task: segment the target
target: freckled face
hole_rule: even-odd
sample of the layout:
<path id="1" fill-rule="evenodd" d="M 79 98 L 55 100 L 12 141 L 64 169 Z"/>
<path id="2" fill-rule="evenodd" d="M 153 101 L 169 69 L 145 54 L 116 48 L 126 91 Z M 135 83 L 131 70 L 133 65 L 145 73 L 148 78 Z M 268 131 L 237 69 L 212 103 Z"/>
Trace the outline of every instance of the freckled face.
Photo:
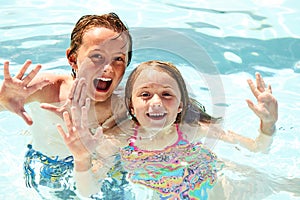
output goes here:
<path id="1" fill-rule="evenodd" d="M 149 128 L 162 128 L 172 124 L 175 122 L 177 115 L 181 110 L 182 103 L 181 102 L 181 96 L 179 88 L 177 82 L 170 76 L 167 73 L 153 69 L 143 70 L 136 80 L 133 86 L 132 97 L 132 102 L 133 106 L 132 110 L 141 126 Z"/>
<path id="2" fill-rule="evenodd" d="M 127 55 L 128 49 L 128 37 L 124 34 L 117 33 L 109 29 L 101 27 L 102 28 L 94 28 L 89 30 L 85 33 L 83 37 L 82 44 L 78 50 L 77 54 L 77 58 L 76 62 L 78 67 L 78 78 L 84 77 L 87 82 L 87 95 L 92 99 L 96 101 L 105 101 L 111 96 L 113 92 L 120 82 L 124 74 L 125 70 L 128 61 Z"/>

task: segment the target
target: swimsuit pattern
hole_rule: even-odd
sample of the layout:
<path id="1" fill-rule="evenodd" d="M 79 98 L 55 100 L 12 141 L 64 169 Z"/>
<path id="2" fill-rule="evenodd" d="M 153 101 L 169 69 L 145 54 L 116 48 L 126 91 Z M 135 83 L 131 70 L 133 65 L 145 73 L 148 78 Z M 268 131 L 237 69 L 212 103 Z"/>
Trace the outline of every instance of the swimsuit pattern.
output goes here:
<path id="1" fill-rule="evenodd" d="M 107 174 L 107 178 L 98 181 L 102 182 L 100 191 L 96 194 L 94 194 L 89 198 L 96 200 L 135 200 L 134 193 L 132 193 L 131 188 L 128 183 L 130 183 L 126 180 L 127 174 L 126 170 L 125 172 L 124 170 L 121 161 L 120 155 L 115 155 L 115 163 L 113 167 L 111 168 Z"/>
<path id="2" fill-rule="evenodd" d="M 29 144 L 27 153 L 25 155 L 25 160 L 23 166 L 25 181 L 27 187 L 32 187 L 38 192 L 40 196 L 46 199 L 78 199 L 75 193 L 75 183 L 73 179 L 73 158 L 74 157 L 70 156 L 64 159 L 53 159 L 32 148 L 32 145 Z"/>
<path id="3" fill-rule="evenodd" d="M 204 146 L 201 142 L 195 143 L 191 143 L 183 138 L 183 134 L 176 125 L 178 136 L 178 140 L 173 145 L 169 146 L 162 150 L 144 150 L 140 149 L 134 144 L 137 138 L 137 127 L 135 130 L 134 136 L 130 138 L 130 142 L 129 145 L 121 150 L 121 154 L 123 161 L 124 167 L 129 173 L 129 178 L 132 182 L 144 185 L 158 192 L 161 199 L 207 199 L 207 189 L 211 189 L 216 181 L 217 177 L 216 162 L 216 155 Z"/>

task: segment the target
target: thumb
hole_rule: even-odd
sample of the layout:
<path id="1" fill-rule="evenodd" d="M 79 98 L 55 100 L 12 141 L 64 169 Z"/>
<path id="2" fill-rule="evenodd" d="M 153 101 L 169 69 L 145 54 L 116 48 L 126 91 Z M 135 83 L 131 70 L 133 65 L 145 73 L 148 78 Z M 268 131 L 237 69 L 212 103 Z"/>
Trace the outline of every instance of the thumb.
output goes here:
<path id="1" fill-rule="evenodd" d="M 99 126 L 96 130 L 94 136 L 97 140 L 101 137 L 103 136 L 103 130 L 102 126 Z"/>
<path id="2" fill-rule="evenodd" d="M 249 108 L 254 111 L 255 107 L 254 103 L 250 100 L 248 99 L 246 99 L 246 101 L 248 105 Z"/>
<path id="3" fill-rule="evenodd" d="M 257 115 L 258 115 L 258 111 L 255 104 L 250 100 L 248 99 L 246 99 L 246 101 L 248 105 L 249 108 Z"/>
<path id="4" fill-rule="evenodd" d="M 46 110 L 55 111 L 57 111 L 58 107 L 51 104 L 46 103 L 42 103 L 41 102 L 40 107 Z"/>
<path id="5" fill-rule="evenodd" d="M 23 119 L 28 125 L 32 125 L 33 123 L 32 119 L 31 118 L 25 110 L 21 111 L 20 115 Z"/>

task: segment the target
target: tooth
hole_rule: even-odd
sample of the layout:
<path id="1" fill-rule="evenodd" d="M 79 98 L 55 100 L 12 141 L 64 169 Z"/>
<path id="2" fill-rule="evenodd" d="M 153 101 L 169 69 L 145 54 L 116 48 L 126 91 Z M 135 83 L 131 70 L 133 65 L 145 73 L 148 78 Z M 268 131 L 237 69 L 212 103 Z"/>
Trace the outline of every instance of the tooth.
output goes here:
<path id="1" fill-rule="evenodd" d="M 100 80 L 105 81 L 111 81 L 111 79 L 109 78 L 99 78 Z"/>
<path id="2" fill-rule="evenodd" d="M 155 117 L 164 116 L 164 113 L 151 113 L 148 115 Z"/>

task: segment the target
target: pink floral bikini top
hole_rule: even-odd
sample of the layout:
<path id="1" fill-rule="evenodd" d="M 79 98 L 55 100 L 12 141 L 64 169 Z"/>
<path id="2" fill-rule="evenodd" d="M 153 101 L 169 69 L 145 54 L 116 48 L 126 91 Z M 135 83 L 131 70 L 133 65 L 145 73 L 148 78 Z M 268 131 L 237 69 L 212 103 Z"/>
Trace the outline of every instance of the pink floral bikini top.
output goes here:
<path id="1" fill-rule="evenodd" d="M 207 189 L 212 188 L 217 179 L 216 170 L 216 156 L 200 142 L 192 143 L 183 138 L 183 134 L 179 129 L 176 123 L 176 128 L 178 135 L 177 141 L 172 145 L 168 146 L 162 150 L 143 150 L 134 145 L 137 138 L 138 131 L 138 127 L 135 128 L 134 135 L 129 140 L 129 145 L 122 149 L 121 150 L 121 157 L 125 170 L 127 170 L 129 174 L 129 178 L 132 182 L 144 185 L 158 192 L 162 200 L 163 199 L 207 199 Z"/>

